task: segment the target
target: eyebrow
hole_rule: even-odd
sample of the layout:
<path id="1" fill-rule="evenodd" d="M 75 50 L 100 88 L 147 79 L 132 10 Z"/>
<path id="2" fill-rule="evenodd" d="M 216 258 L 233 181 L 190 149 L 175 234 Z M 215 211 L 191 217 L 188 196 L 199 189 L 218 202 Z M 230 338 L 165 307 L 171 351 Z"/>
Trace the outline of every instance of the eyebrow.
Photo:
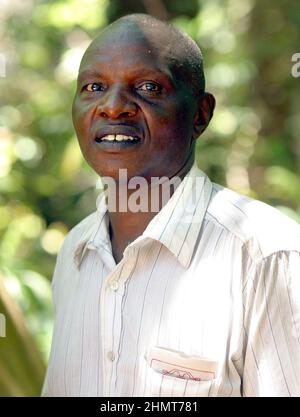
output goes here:
<path id="1" fill-rule="evenodd" d="M 159 69 L 159 68 L 148 69 L 144 67 L 142 67 L 135 70 L 133 70 L 130 74 L 132 77 L 137 76 L 141 77 L 146 76 L 154 76 L 160 78 L 165 78 L 170 84 L 174 86 L 174 78 L 173 78 L 171 73 L 168 73 Z M 88 69 L 83 71 L 78 75 L 78 81 L 81 82 L 85 79 L 90 77 L 99 78 L 102 76 L 101 73 L 92 69 Z"/>
<path id="2" fill-rule="evenodd" d="M 78 76 L 78 80 L 80 81 L 85 78 L 90 77 L 99 77 L 100 75 L 100 73 L 96 71 L 92 70 L 85 70 L 81 72 L 80 72 Z"/>

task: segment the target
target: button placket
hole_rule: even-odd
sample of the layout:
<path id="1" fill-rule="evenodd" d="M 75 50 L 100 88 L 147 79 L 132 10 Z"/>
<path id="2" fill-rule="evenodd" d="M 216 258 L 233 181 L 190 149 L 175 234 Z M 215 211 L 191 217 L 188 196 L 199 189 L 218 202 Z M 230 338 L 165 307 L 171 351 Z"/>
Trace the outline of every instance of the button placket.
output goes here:
<path id="1" fill-rule="evenodd" d="M 117 268 L 107 279 L 107 281 L 106 288 L 112 291 L 118 291 L 121 286 L 123 286 L 126 281 L 130 276 L 132 271 L 133 265 L 132 261 L 127 260 L 129 259 L 124 258 Z"/>
<path id="2" fill-rule="evenodd" d="M 115 275 L 117 271 L 113 271 L 112 273 L 107 276 L 103 283 L 101 297 L 101 313 L 102 333 L 103 371 L 104 371 L 103 378 L 103 396 L 109 396 L 109 389 L 110 377 L 112 373 L 113 361 L 111 360 L 113 353 L 114 345 L 113 347 L 113 342 L 116 336 L 115 331 L 115 312 L 117 312 L 117 309 L 115 293 L 107 290 L 107 282 L 111 276 Z"/>
<path id="3" fill-rule="evenodd" d="M 103 367 L 105 375 L 104 382 L 104 389 L 103 396 L 109 396 L 114 394 L 113 388 L 115 384 L 117 357 L 121 334 L 122 319 L 121 314 L 121 306 L 124 287 L 122 284 L 121 280 L 123 268 L 121 262 L 106 278 L 103 284 L 102 298 L 103 302 L 102 306 L 102 317 L 104 321 L 103 346 Z"/>
<path id="4" fill-rule="evenodd" d="M 134 260 L 130 259 L 124 257 L 122 261 L 106 278 L 104 282 L 102 295 L 103 299 L 102 310 L 102 316 L 104 320 L 103 356 L 103 367 L 105 375 L 104 382 L 104 396 L 115 395 L 114 389 L 117 379 L 117 373 L 118 353 L 120 342 L 122 326 L 122 302 L 125 289 L 125 283 L 131 276 L 133 268 L 135 264 Z"/>

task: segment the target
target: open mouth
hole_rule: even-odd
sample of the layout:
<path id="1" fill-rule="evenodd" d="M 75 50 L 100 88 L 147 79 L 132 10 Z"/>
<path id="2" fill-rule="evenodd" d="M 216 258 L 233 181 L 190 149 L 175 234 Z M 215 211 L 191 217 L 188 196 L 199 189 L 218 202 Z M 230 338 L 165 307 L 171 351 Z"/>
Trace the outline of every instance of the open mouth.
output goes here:
<path id="1" fill-rule="evenodd" d="M 126 143 L 131 144 L 140 142 L 140 138 L 138 137 L 128 135 L 118 134 L 109 134 L 95 139 L 97 143 L 107 143 L 111 144 L 115 143 L 117 144 Z"/>

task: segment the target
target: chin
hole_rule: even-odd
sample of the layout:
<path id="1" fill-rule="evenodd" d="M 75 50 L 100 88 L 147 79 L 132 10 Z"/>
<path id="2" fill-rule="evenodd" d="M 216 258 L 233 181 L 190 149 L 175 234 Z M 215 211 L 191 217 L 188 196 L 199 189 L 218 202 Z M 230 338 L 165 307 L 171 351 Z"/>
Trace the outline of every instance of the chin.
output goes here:
<path id="1" fill-rule="evenodd" d="M 120 175 L 120 169 L 126 169 L 126 165 L 125 167 L 124 164 L 118 164 L 104 163 L 102 164 L 90 164 L 90 165 L 95 172 L 101 177 L 107 177 L 111 178 L 117 182 L 118 183 L 122 178 L 128 180 L 133 177 L 139 175 L 139 173 L 133 169 L 127 168 L 127 172 L 124 174 Z"/>

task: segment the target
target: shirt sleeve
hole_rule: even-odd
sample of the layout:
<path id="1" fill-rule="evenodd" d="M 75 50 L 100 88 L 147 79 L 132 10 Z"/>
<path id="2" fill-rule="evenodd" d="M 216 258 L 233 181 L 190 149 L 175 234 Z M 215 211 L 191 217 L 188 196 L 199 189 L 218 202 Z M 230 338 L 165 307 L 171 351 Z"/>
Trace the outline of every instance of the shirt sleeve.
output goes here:
<path id="1" fill-rule="evenodd" d="M 64 297 L 62 293 L 62 287 L 64 279 L 69 275 L 73 276 L 72 275 L 72 248 L 71 233 L 69 233 L 65 239 L 59 252 L 56 261 L 53 275 L 51 283 L 52 295 L 52 300 L 54 319 L 56 315 L 59 304 L 60 298 Z M 52 381 L 49 380 L 49 364 L 48 364 L 46 373 L 41 391 L 41 397 L 52 396 Z M 50 355 L 54 354 L 53 353 L 53 343 L 52 343 Z M 53 337 L 55 330 L 54 326 Z M 70 268 L 70 274 L 68 268 Z M 55 319 L 54 323 L 55 326 Z"/>
<path id="2" fill-rule="evenodd" d="M 243 396 L 300 396 L 300 251 L 283 251 L 275 253 L 264 259 L 248 272 L 247 282 L 243 291 L 244 303 L 244 364 L 242 386 Z"/>

